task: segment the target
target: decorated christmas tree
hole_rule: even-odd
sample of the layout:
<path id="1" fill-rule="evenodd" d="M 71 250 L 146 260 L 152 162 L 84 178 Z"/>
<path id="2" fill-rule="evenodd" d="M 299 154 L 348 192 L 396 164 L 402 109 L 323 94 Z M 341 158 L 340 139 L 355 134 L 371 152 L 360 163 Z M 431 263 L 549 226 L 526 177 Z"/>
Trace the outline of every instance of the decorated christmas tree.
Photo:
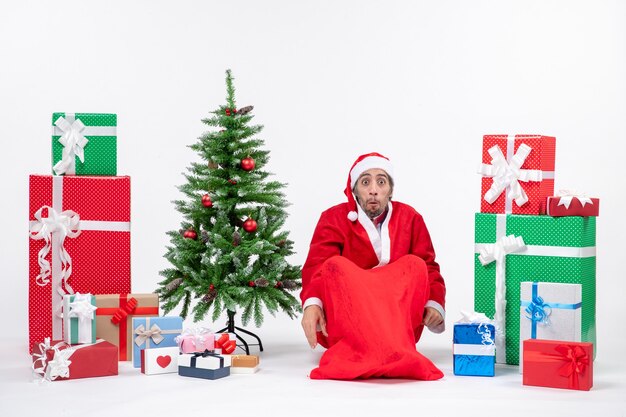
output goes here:
<path id="1" fill-rule="evenodd" d="M 293 243 L 289 238 L 289 232 L 281 230 L 287 217 L 285 209 L 288 204 L 282 191 L 286 184 L 267 179 L 271 174 L 264 169 L 269 159 L 269 152 L 262 149 L 265 142 L 257 137 L 264 126 L 251 124 L 253 106 L 237 109 L 231 71 L 226 70 L 227 99 L 225 105 L 212 112 L 210 117 L 202 121 L 212 128 L 190 147 L 199 153 L 203 163 L 192 162 L 185 176 L 186 182 L 178 188 L 185 195 L 185 199 L 174 201 L 176 208 L 183 216 L 180 230 L 168 232 L 171 244 L 164 255 L 172 266 L 160 272 L 164 278 L 156 292 L 160 295 L 165 314 L 182 303 L 181 316 L 186 317 L 192 312 L 194 321 L 202 320 L 212 309 L 212 321 L 216 321 L 225 310 L 231 319 L 237 311 L 244 326 L 253 318 L 257 327 L 263 322 L 263 305 L 271 315 L 282 310 L 293 319 L 300 310 L 300 302 L 289 292 L 301 288 L 300 267 L 290 265 L 285 258 L 293 253 Z"/>

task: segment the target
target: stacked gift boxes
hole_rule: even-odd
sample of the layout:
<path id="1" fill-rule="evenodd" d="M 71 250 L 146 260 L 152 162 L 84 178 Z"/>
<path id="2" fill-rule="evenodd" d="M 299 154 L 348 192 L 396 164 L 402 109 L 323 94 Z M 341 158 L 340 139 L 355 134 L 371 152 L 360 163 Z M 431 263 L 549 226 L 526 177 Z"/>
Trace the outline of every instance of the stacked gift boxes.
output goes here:
<path id="1" fill-rule="evenodd" d="M 595 217 L 599 204 L 598 200 L 568 193 L 558 196 L 554 196 L 555 137 L 535 135 L 486 135 L 483 139 L 483 163 L 478 171 L 482 174 L 481 211 L 475 215 L 475 310 L 494 318 L 496 329 L 496 359 L 498 363 L 519 364 L 524 338 L 549 339 L 557 338 L 574 342 L 595 342 Z M 572 284 L 578 288 L 580 301 L 573 301 L 566 294 Z M 550 292 L 549 301 L 541 299 L 538 290 Z"/>
<path id="2" fill-rule="evenodd" d="M 236 335 L 232 333 L 214 333 L 204 328 L 188 328 L 175 338 L 181 353 L 178 358 L 178 374 L 182 376 L 214 380 L 228 376 L 232 373 L 255 373 L 258 369 L 258 356 L 246 355 L 230 355 L 236 350 Z"/>
<path id="3" fill-rule="evenodd" d="M 35 356 L 35 368 L 48 379 L 68 379 L 117 374 L 118 351 L 116 346 L 98 337 L 95 312 L 97 308 L 94 294 L 130 293 L 130 177 L 117 175 L 117 118 L 116 114 L 54 113 L 52 119 L 52 175 L 31 175 L 29 183 L 29 218 L 30 222 L 29 259 L 29 343 Z"/>
<path id="4" fill-rule="evenodd" d="M 132 321 L 134 317 L 157 317 L 159 313 L 159 299 L 157 294 L 137 294 L 117 293 L 115 294 L 106 294 L 96 295 L 96 322 L 97 334 L 101 337 L 109 341 L 118 347 L 120 361 L 131 361 L 133 352 L 133 323 Z"/>
<path id="5" fill-rule="evenodd" d="M 156 294 L 131 294 L 130 263 L 130 177 L 117 175 L 117 116 L 113 114 L 73 113 L 54 113 L 52 120 L 52 175 L 30 175 L 29 310 L 29 335 L 34 371 L 46 380 L 71 379 L 118 374 L 118 361 L 130 361 L 146 375 L 170 373 L 213 379 L 230 374 L 231 356 L 236 347 L 235 335 L 207 333 L 204 339 L 195 333 L 182 335 L 184 322 L 181 317 L 159 317 L 159 300 Z M 258 368 L 258 356 L 236 355 L 234 360 L 240 373 L 254 373 Z"/>

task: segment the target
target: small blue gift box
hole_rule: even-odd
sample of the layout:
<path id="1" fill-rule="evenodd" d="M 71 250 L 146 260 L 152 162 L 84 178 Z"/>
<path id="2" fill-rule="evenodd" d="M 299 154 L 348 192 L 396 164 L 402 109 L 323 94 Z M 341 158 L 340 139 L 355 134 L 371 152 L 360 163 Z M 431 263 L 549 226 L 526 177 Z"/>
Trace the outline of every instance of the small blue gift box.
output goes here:
<path id="1" fill-rule="evenodd" d="M 495 372 L 495 328 L 492 324 L 482 323 L 455 323 L 453 333 L 453 362 L 455 375 L 476 376 L 494 376 Z"/>
<path id="2" fill-rule="evenodd" d="M 183 323 L 183 318 L 176 316 L 167 316 L 165 317 L 133 317 L 132 323 L 133 335 L 133 365 L 136 369 L 141 367 L 141 350 L 159 347 L 174 347 L 178 346 L 175 339 L 178 336 L 182 333 Z"/>
<path id="3" fill-rule="evenodd" d="M 225 377 L 230 375 L 230 366 L 225 366 L 225 358 L 221 355 L 206 351 L 203 353 L 183 354 L 179 355 L 178 364 L 178 372 L 180 376 L 192 377 L 213 380 Z"/>

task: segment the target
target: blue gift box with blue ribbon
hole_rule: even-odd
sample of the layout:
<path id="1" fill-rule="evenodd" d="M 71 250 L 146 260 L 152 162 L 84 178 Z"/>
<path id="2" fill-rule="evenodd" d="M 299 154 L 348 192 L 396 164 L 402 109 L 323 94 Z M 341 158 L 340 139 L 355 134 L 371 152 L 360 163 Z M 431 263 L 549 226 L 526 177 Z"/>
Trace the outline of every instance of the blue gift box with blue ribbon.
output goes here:
<path id="1" fill-rule="evenodd" d="M 580 342 L 582 329 L 582 285 L 551 282 L 520 282 L 520 364 L 522 364 L 523 351 L 522 346 L 524 340 L 530 339 L 553 340 Z"/>
<path id="2" fill-rule="evenodd" d="M 455 323 L 453 331 L 453 366 L 455 375 L 476 376 L 495 376 L 495 328 L 493 324 L 487 323 Z"/>

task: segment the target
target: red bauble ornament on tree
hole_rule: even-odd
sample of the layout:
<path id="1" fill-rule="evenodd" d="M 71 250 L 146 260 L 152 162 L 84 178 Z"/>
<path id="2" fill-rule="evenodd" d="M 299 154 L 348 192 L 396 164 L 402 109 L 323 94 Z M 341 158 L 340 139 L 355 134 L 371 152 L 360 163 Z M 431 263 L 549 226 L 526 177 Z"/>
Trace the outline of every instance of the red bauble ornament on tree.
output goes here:
<path id="1" fill-rule="evenodd" d="M 282 281 L 277 281 L 274 287 L 277 288 L 281 288 L 283 286 Z"/>
<path id="2" fill-rule="evenodd" d="M 197 234 L 193 229 L 189 228 L 184 232 L 183 237 L 187 239 L 191 239 L 196 240 L 197 238 Z"/>
<path id="3" fill-rule="evenodd" d="M 215 288 L 213 284 L 210 284 L 210 285 L 209 289 L 211 290 L 215 290 L 213 289 Z"/>
<path id="4" fill-rule="evenodd" d="M 249 281 L 248 285 L 251 287 L 255 287 L 256 285 L 254 281 Z"/>
<path id="5" fill-rule="evenodd" d="M 245 171 L 252 171 L 255 167 L 255 160 L 251 157 L 249 156 L 241 160 L 240 164 L 241 168 Z"/>
<path id="6" fill-rule="evenodd" d="M 237 181 L 233 179 L 229 179 L 228 182 L 233 185 L 236 185 L 237 183 Z"/>
<path id="7" fill-rule="evenodd" d="M 227 116 L 231 116 L 231 110 L 228 108 L 226 108 L 225 111 L 225 113 Z"/>
<path id="8" fill-rule="evenodd" d="M 254 233 L 257 229 L 257 222 L 253 219 L 249 217 L 248 219 L 244 221 L 243 225 L 243 229 L 247 232 L 250 233 Z"/>
<path id="9" fill-rule="evenodd" d="M 213 206 L 213 202 L 212 202 L 210 197 L 209 194 L 205 194 L 202 198 L 202 203 L 204 207 L 210 208 Z"/>

